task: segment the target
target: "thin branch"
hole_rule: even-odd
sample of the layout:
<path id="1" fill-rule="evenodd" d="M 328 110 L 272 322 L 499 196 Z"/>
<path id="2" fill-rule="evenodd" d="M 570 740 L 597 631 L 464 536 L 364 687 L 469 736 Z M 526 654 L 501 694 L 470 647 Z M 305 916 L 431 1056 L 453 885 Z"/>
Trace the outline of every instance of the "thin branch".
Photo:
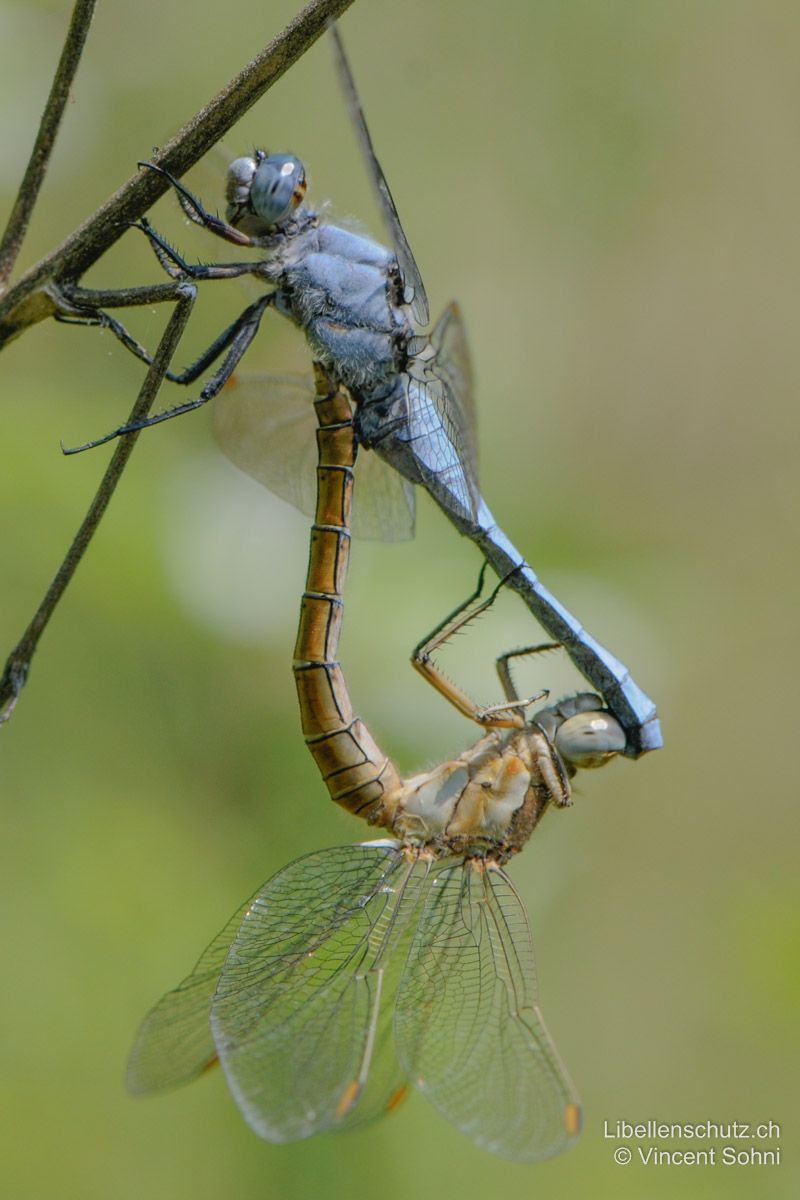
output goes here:
<path id="1" fill-rule="evenodd" d="M 11 716 L 28 675 L 31 662 L 41 636 L 60 599 L 73 576 L 104 514 L 137 441 L 139 432 L 124 435 L 119 442 L 108 466 L 92 503 L 65 557 L 27 629 L 7 660 L 0 682 L 0 726 Z M 176 289 L 177 303 L 157 350 L 130 415 L 129 422 L 135 422 L 144 418 L 150 410 L 163 380 L 194 303 L 197 288 L 186 282 Z"/>
<path id="2" fill-rule="evenodd" d="M 0 306 L 0 345 L 47 315 L 87 323 L 92 321 L 91 308 L 75 302 L 91 296 L 94 307 L 99 301 L 112 305 L 173 298 L 177 303 L 127 423 L 140 426 L 150 411 L 193 306 L 196 289 L 188 280 L 108 293 L 76 288 L 76 279 L 170 186 L 169 180 L 152 171 L 138 173 L 77 230 L 8 292 Z M 199 159 L 284 72 L 305 52 L 352 0 L 312 0 L 287 28 L 213 100 L 200 111 L 167 146 L 153 155 L 156 163 L 179 176 Z M 0 681 L 0 725 L 10 717 L 26 681 L 38 642 L 90 543 L 130 457 L 139 433 L 128 433 L 117 447 L 89 510 L 30 624 L 7 660 Z M 113 328 L 116 321 L 97 308 L 97 322 Z M 149 362 L 148 355 L 125 334 L 126 343 Z M 18 227 L 20 240 L 30 212 Z"/>
<path id="3" fill-rule="evenodd" d="M 76 0 L 64 46 L 40 123 L 33 149 L 0 246 L 0 294 L 4 291 L 20 250 L 44 178 L 72 84 L 77 71 L 96 5 L 96 0 Z"/>
<path id="4" fill-rule="evenodd" d="M 122 234 L 130 222 L 138 220 L 169 187 L 169 182 L 155 171 L 139 172 L 118 190 L 89 220 L 71 234 L 61 245 L 27 273 L 6 295 L 0 306 L 0 347 L 27 327 L 58 312 L 72 312 L 60 295 L 59 283 L 77 280 Z M 337 19 L 354 0 L 312 0 L 255 59 L 185 125 L 179 133 L 152 157 L 153 163 L 179 177 L 197 162 L 241 117 L 321 36 L 330 21 Z"/>

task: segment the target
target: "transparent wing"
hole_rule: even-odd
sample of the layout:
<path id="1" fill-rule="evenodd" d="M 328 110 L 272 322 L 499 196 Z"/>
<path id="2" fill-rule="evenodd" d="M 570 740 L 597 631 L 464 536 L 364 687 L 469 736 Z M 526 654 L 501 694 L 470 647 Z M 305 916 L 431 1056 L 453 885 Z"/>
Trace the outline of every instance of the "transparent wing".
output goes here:
<path id="1" fill-rule="evenodd" d="M 409 359 L 405 374 L 406 415 L 403 425 L 382 442 L 379 429 L 373 434 L 377 449 L 392 463 L 394 456 L 411 454 L 413 463 L 397 467 L 412 476 L 416 474 L 441 505 L 465 522 L 475 522 L 480 504 L 471 370 L 463 325 L 457 305 L 452 304 L 443 314 L 430 337 L 415 337 L 409 344 Z"/>
<path id="2" fill-rule="evenodd" d="M 352 508 L 351 531 L 355 538 L 392 542 L 412 539 L 415 533 L 416 497 L 413 485 L 390 467 L 372 451 L 361 449 L 356 460 Z"/>
<path id="3" fill-rule="evenodd" d="M 130 1092 L 139 1095 L 154 1093 L 193 1080 L 216 1062 L 217 1054 L 212 1038 L 209 1020 L 211 1004 L 230 945 L 249 906 L 249 900 L 236 913 L 203 953 L 191 974 L 158 1002 L 145 1018 L 137 1034 L 127 1067 L 127 1085 Z"/>
<path id="4" fill-rule="evenodd" d="M 420 273 L 402 227 L 396 207 L 385 177 L 376 155 L 352 74 L 337 27 L 332 22 L 329 26 L 333 42 L 336 63 L 348 108 L 386 226 L 392 242 L 406 289 L 406 302 L 410 303 L 415 320 L 422 326 L 427 325 L 430 317 L 428 301 Z"/>
<path id="5" fill-rule="evenodd" d="M 405 1098 L 409 1090 L 406 1075 L 398 1060 L 394 1036 L 394 1000 L 399 973 L 408 947 L 407 943 L 396 960 L 396 969 L 392 973 L 393 983 L 385 979 L 374 1029 L 374 1041 L 368 1065 L 368 1072 L 362 1092 L 352 1088 L 353 1105 L 336 1126 L 336 1130 L 348 1130 L 362 1127 L 396 1110 Z"/>
<path id="6" fill-rule="evenodd" d="M 458 303 L 453 300 L 443 312 L 431 334 L 430 340 L 435 352 L 435 371 L 447 386 L 447 406 L 460 454 L 468 469 L 476 488 L 478 483 L 476 415 L 474 396 L 474 381 L 465 326 Z"/>
<path id="7" fill-rule="evenodd" d="M 485 869 L 469 864 L 440 871 L 432 882 L 398 993 L 396 1015 L 397 1048 L 402 1067 L 437 1109 L 476 1143 L 506 1158 L 532 1162 L 563 1150 L 579 1133 L 580 1111 L 577 1098 L 536 1005 L 533 947 L 524 908 L 506 876 L 498 869 Z"/>
<path id="8" fill-rule="evenodd" d="M 313 515 L 316 501 L 316 470 L 318 455 L 316 439 L 316 420 L 313 407 L 314 390 L 311 382 L 302 377 L 253 376 L 237 377 L 215 400 L 212 411 L 212 428 L 217 443 L 234 464 L 277 495 L 308 515 Z"/>
<path id="9" fill-rule="evenodd" d="M 210 1017 L 214 1040 L 231 1089 L 247 1121 L 259 1135 L 273 1142 L 286 1142 L 359 1123 L 393 1107 L 402 1076 L 390 1045 L 386 1010 L 391 1010 L 419 905 L 420 871 L 393 848 L 363 845 L 322 851 L 297 861 L 275 876 L 253 900 L 234 941 L 220 978 Z"/>
<path id="10" fill-rule="evenodd" d="M 212 420 L 213 434 L 224 453 L 239 468 L 308 516 L 313 516 L 316 502 L 317 428 L 313 405 L 314 387 L 306 377 L 278 377 L 262 375 L 237 376 L 214 402 Z M 414 488 L 373 453 L 363 451 L 357 458 L 353 508 L 352 533 L 357 537 L 388 541 L 406 540 L 414 536 L 415 504 Z"/>

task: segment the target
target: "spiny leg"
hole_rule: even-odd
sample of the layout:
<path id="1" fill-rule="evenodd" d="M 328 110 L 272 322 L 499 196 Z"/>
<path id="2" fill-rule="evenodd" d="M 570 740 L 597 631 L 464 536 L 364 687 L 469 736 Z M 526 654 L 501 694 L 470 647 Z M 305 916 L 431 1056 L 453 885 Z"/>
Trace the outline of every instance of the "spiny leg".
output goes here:
<path id="1" fill-rule="evenodd" d="M 205 228 L 215 235 L 234 244 L 242 246 L 255 246 L 253 239 L 216 215 L 208 212 L 200 200 L 176 178 L 168 171 L 149 162 L 140 161 L 137 165 L 141 168 L 150 170 L 165 177 L 175 189 L 181 207 L 187 217 L 195 223 Z"/>
<path id="2" fill-rule="evenodd" d="M 60 322 L 105 328 L 111 332 L 129 352 L 149 365 L 153 357 L 118 319 L 105 312 L 104 308 L 135 307 L 175 300 L 182 281 L 226 280 L 260 272 L 263 263 L 189 264 L 152 226 L 146 218 L 129 226 L 145 233 L 161 267 L 171 276 L 173 282 L 147 286 L 113 289 L 91 289 L 72 284 L 60 287 L 61 311 L 55 316 Z M 235 339 L 240 330 L 251 318 L 257 303 L 248 307 L 187 369 L 179 373 L 167 371 L 164 377 L 173 382 L 186 385 L 193 383 Z M 223 386 L 232 371 L 232 367 L 213 395 Z"/>
<path id="3" fill-rule="evenodd" d="M 263 262 L 212 264 L 190 264 L 157 232 L 146 218 L 130 224 L 145 233 L 160 264 L 175 282 L 150 288 L 125 289 L 103 292 L 75 287 L 64 289 L 64 310 L 60 317 L 64 321 L 108 328 L 126 349 L 141 360 L 150 363 L 151 359 L 147 351 L 117 319 L 102 311 L 100 305 L 115 307 L 147 304 L 175 298 L 175 292 L 185 280 L 200 281 L 229 279 L 262 272 Z M 216 396 L 230 377 L 253 339 L 264 311 L 273 301 L 269 295 L 248 306 L 236 321 L 220 334 L 189 368 L 180 373 L 164 372 L 170 381 L 187 385 L 193 382 L 228 348 L 229 352 L 220 368 L 204 387 L 199 399 L 174 407 L 134 426 L 129 422 L 103 437 L 64 451 L 74 453 L 96 447 L 125 434 L 194 410 Z M 149 162 L 139 162 L 139 166 L 164 176 L 174 188 L 184 214 L 190 219 L 220 237 L 239 246 L 251 247 L 256 245 L 249 236 L 207 211 L 201 201 L 169 172 Z"/>
<path id="4" fill-rule="evenodd" d="M 118 319 L 103 310 L 107 308 L 138 307 L 177 301 L 181 284 L 187 280 L 229 279 L 252 273 L 258 264 L 240 264 L 190 265 L 184 270 L 176 266 L 159 245 L 157 255 L 161 264 L 172 277 L 173 282 L 119 289 L 91 289 L 72 284 L 62 284 L 58 290 L 59 309 L 54 318 L 61 323 L 108 329 L 130 353 L 149 366 L 153 357 Z M 228 346 L 245 315 L 241 315 L 186 371 L 180 373 L 166 372 L 164 377 L 172 382 L 187 384 L 194 382 L 205 369 Z M 147 221 L 132 226 L 154 234 Z M 175 259 L 184 261 L 174 252 Z"/>
<path id="5" fill-rule="evenodd" d="M 260 274 L 263 263 L 200 264 L 190 265 L 152 226 L 144 217 L 135 227 L 142 230 L 147 236 L 153 251 L 163 269 L 174 278 L 191 278 L 194 282 L 236 278 L 246 274 Z M 186 386 L 196 381 L 236 338 L 241 328 L 251 320 L 254 312 L 260 308 L 261 301 L 256 301 L 245 309 L 185 371 L 167 376 L 172 381 Z M 226 382 L 232 372 L 225 373 L 221 386 Z M 217 387 L 212 394 L 216 395 L 221 388 Z"/>
<path id="6" fill-rule="evenodd" d="M 192 383 L 224 352 L 228 351 L 221 365 L 204 386 L 198 398 L 178 405 L 133 424 L 129 422 L 96 439 L 75 447 L 62 447 L 66 454 L 78 453 L 98 447 L 122 435 L 154 425 L 195 410 L 214 398 L 230 378 L 255 337 L 264 313 L 275 301 L 275 293 L 267 293 L 249 305 L 183 373 L 166 373 L 171 381 L 186 385 Z M 202 281 L 217 279 L 227 279 L 260 272 L 262 263 L 220 264 L 190 264 L 144 219 L 134 225 L 146 234 L 160 264 L 180 286 L 181 280 Z M 199 223 L 224 236 L 220 229 L 224 224 L 206 212 L 198 200 L 172 177 L 167 175 L 178 191 L 184 211 Z M 150 361 L 147 352 L 115 319 L 95 311 L 92 317 L 112 330 L 126 348 L 145 361 Z M 252 244 L 249 238 L 237 239 L 238 244 Z"/>
<path id="7" fill-rule="evenodd" d="M 152 225 L 147 218 L 143 218 L 138 222 L 132 223 L 131 228 L 139 229 L 147 236 L 154 254 L 165 271 L 174 278 L 188 277 L 195 281 L 230 279 L 249 274 L 263 275 L 263 260 L 225 263 L 189 263 Z"/>
<path id="8" fill-rule="evenodd" d="M 75 316 L 71 314 L 55 314 L 54 318 L 58 323 L 108 329 L 132 355 L 149 365 L 152 361 L 152 356 L 125 327 L 122 323 L 104 311 L 97 309 L 91 315 L 81 316 Z M 164 378 L 172 378 L 171 374 L 167 372 Z"/>
<path id="9" fill-rule="evenodd" d="M 506 702 L 486 706 L 478 706 L 465 691 L 447 677 L 433 660 L 432 655 L 492 605 L 505 580 L 500 581 L 487 598 L 476 604 L 482 594 L 487 564 L 483 563 L 476 590 L 435 628 L 413 651 L 411 663 L 434 688 L 463 715 L 486 728 L 523 728 L 525 723 L 524 709 L 548 695 L 546 691 L 525 699 L 506 691 Z"/>
<path id="10" fill-rule="evenodd" d="M 542 653 L 562 648 L 559 642 L 549 642 L 516 649 L 504 653 L 497 658 L 495 664 L 504 694 L 509 702 L 519 701 L 519 695 L 511 675 L 509 662 L 512 658 L 530 656 L 538 653 Z"/>
<path id="11" fill-rule="evenodd" d="M 228 279 L 261 272 L 263 262 L 191 265 L 154 230 L 146 218 L 130 224 L 145 233 L 163 269 L 171 276 L 172 282 L 148 287 L 106 290 L 82 288 L 75 284 L 64 285 L 60 290 L 60 310 L 56 317 L 63 322 L 108 328 L 131 354 L 150 365 L 153 360 L 150 354 L 119 320 L 103 310 L 107 307 L 137 306 L 180 299 L 185 282 L 218 279 Z M 203 387 L 200 397 L 151 416 L 129 421 L 103 436 L 76 447 L 62 447 L 65 454 L 77 453 L 100 446 L 114 439 L 194 410 L 215 397 L 232 375 L 255 336 L 264 312 L 274 301 L 274 294 L 268 293 L 249 305 L 186 370 L 177 374 L 165 368 L 160 377 L 185 385 L 191 384 L 227 350 L 223 363 Z M 238 245 L 252 246 L 252 239 L 207 212 L 199 200 L 170 174 L 150 163 L 139 163 L 167 178 L 176 190 L 182 209 L 192 220 Z"/>
<path id="12" fill-rule="evenodd" d="M 68 284 L 59 288 L 61 307 L 55 318 L 65 323 L 80 324 L 108 329 L 131 354 L 150 365 L 152 357 L 120 321 L 102 310 L 106 307 L 132 307 L 177 300 L 176 290 L 184 279 L 201 280 L 228 279 L 259 272 L 264 263 L 190 264 L 154 230 L 146 217 L 139 222 L 131 222 L 131 227 L 140 229 L 146 234 L 162 268 L 172 277 L 175 283 L 108 290 L 90 289 Z M 182 210 L 189 219 L 228 241 L 240 246 L 254 246 L 251 238 L 207 211 L 199 199 L 168 172 L 150 163 L 140 162 L 139 166 L 163 175 L 175 189 Z M 191 384 L 226 346 L 222 342 L 226 333 L 232 338 L 235 329 L 231 326 L 188 370 L 178 375 L 168 371 L 164 375 L 173 382 Z M 120 436 L 121 428 L 112 436 Z M 101 445 L 109 437 L 96 442 Z"/>
<path id="13" fill-rule="evenodd" d="M 149 351 L 133 336 L 123 324 L 102 309 L 96 308 L 88 315 L 56 314 L 54 319 L 60 323 L 108 329 L 132 355 L 148 365 L 152 364 L 153 358 Z M 231 327 L 218 337 L 213 344 L 191 367 L 181 373 L 165 372 L 165 378 L 171 382 L 186 384 L 193 382 L 202 372 L 222 351 L 230 340 L 227 336 L 235 326 Z M 174 291 L 173 285 L 164 285 Z M 174 300 L 174 294 L 167 297 Z"/>
<path id="14" fill-rule="evenodd" d="M 140 307 L 166 302 L 177 302 L 180 298 L 184 276 L 176 275 L 173 282 L 116 289 L 92 289 L 73 284 L 62 284 L 57 288 L 59 307 L 54 319 L 61 323 L 108 329 L 130 353 L 148 365 L 152 363 L 153 357 L 118 319 L 105 312 L 105 308 Z M 168 370 L 164 377 L 171 380 L 175 378 Z"/>
<path id="15" fill-rule="evenodd" d="M 204 386 L 199 397 L 151 416 L 130 421 L 105 435 L 77 447 L 62 447 L 65 454 L 72 454 L 95 448 L 123 435 L 155 425 L 201 407 L 216 396 L 230 378 L 256 335 L 264 312 L 274 301 L 274 294 L 267 293 L 247 307 L 236 321 L 226 330 L 185 374 L 190 377 L 184 382 L 190 382 L 200 374 L 204 368 L 227 348 L 228 352 L 219 368 Z"/>
<path id="16" fill-rule="evenodd" d="M 263 313 L 274 301 L 271 294 L 250 304 L 211 344 L 191 365 L 182 372 L 168 375 L 170 381 L 183 385 L 189 385 L 197 380 L 220 355 L 232 345 L 239 346 L 243 330 L 252 328 L 252 332 L 233 363 L 229 364 L 227 358 L 224 367 L 220 369 L 221 381 L 217 382 L 216 373 L 205 385 L 202 393 L 207 400 L 217 395 L 227 381 L 246 350 L 252 341 Z"/>

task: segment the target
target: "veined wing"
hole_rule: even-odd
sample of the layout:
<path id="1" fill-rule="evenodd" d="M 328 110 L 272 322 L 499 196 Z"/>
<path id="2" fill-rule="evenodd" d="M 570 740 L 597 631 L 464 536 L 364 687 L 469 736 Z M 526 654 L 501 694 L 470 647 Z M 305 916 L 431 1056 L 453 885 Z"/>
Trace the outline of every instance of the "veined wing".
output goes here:
<path id="1" fill-rule="evenodd" d="M 502 870 L 469 864 L 442 868 L 431 883 L 398 993 L 396 1016 L 397 1053 L 411 1080 L 445 1116 L 476 1143 L 506 1158 L 532 1162 L 562 1151 L 579 1133 L 581 1108 L 536 1005 L 534 963 L 530 931 L 522 904 Z"/>
<path id="2" fill-rule="evenodd" d="M 355 83 L 337 27 L 332 21 L 330 29 L 334 47 L 336 63 L 349 112 L 356 131 L 360 147 L 373 183 L 378 203 L 395 251 L 406 291 L 406 302 L 410 304 L 415 319 L 421 327 L 427 325 L 430 318 L 429 307 L 425 290 L 419 270 L 401 224 L 395 204 L 382 169 L 375 153 L 371 137 L 359 99 Z"/>
<path id="3" fill-rule="evenodd" d="M 316 420 L 313 407 L 315 393 L 311 381 L 301 376 L 245 375 L 226 387 L 213 404 L 212 426 L 217 443 L 236 466 L 307 515 L 314 516 L 317 489 L 316 474 L 317 463 Z M 370 451 L 362 451 L 357 458 L 352 523 L 353 536 L 386 541 L 408 540 L 414 535 L 415 501 L 413 486 Z"/>
<path id="4" fill-rule="evenodd" d="M 338 1132 L 362 1127 L 396 1110 L 404 1100 L 410 1090 L 405 1073 L 397 1057 L 394 1034 L 394 1006 L 398 980 L 410 939 L 410 930 L 399 953 L 395 952 L 394 966 L 390 979 L 383 975 L 380 1003 L 374 1006 L 375 1019 L 370 1034 L 369 1058 L 364 1060 L 363 1066 L 368 1068 L 365 1085 L 360 1081 L 344 1096 L 340 1107 L 343 1114 L 334 1129 Z"/>
<path id="5" fill-rule="evenodd" d="M 130 1092 L 137 1095 L 150 1094 L 191 1081 L 215 1063 L 217 1056 L 209 1021 L 211 1004 L 230 945 L 250 904 L 249 900 L 235 914 L 202 954 L 193 971 L 174 989 L 166 994 L 146 1016 L 137 1034 L 129 1059 L 127 1071 L 127 1085 Z"/>
<path id="6" fill-rule="evenodd" d="M 440 317 L 431 334 L 430 340 L 435 352 L 435 372 L 446 383 L 448 391 L 446 404 L 461 457 L 468 469 L 476 488 L 478 484 L 478 467 L 476 426 L 477 422 L 474 395 L 474 379 L 467 338 L 460 307 L 456 301 L 451 301 Z"/>
<path id="7" fill-rule="evenodd" d="M 393 847 L 372 844 L 327 850 L 302 858 L 279 873 L 259 892 L 245 915 L 223 968 L 211 1010 L 211 1024 L 217 1051 L 231 1089 L 247 1121 L 259 1135 L 273 1142 L 287 1142 L 352 1125 L 390 1109 L 402 1079 L 387 1038 L 386 1007 L 391 1008 L 417 914 L 424 868 L 409 861 Z M 379 1052 L 376 1077 L 371 1088 L 368 1081 L 377 1048 Z"/>
<path id="8" fill-rule="evenodd" d="M 408 387 L 408 407 L 406 437 L 428 489 L 435 494 L 439 502 L 466 521 L 474 519 L 480 503 L 472 376 L 465 332 L 458 305 L 451 302 L 429 337 L 416 337 L 409 342 Z"/>

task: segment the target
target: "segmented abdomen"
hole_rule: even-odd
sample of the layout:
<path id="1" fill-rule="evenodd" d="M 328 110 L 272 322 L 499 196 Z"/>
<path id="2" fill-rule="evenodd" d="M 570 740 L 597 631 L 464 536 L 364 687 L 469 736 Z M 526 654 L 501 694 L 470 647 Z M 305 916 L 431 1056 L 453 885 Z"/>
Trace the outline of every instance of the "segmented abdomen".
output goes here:
<path id="1" fill-rule="evenodd" d="M 400 775 L 353 710 L 345 680 L 337 658 L 343 610 L 342 595 L 346 578 L 350 544 L 350 519 L 354 464 L 357 452 L 351 399 L 343 390 L 333 391 L 325 373 L 316 366 L 317 398 L 315 405 L 319 426 L 317 437 L 319 450 L 317 504 L 311 535 L 306 589 L 303 596 L 293 665 L 304 736 L 333 800 L 355 814 L 381 824 L 383 797 L 400 785 Z"/>

